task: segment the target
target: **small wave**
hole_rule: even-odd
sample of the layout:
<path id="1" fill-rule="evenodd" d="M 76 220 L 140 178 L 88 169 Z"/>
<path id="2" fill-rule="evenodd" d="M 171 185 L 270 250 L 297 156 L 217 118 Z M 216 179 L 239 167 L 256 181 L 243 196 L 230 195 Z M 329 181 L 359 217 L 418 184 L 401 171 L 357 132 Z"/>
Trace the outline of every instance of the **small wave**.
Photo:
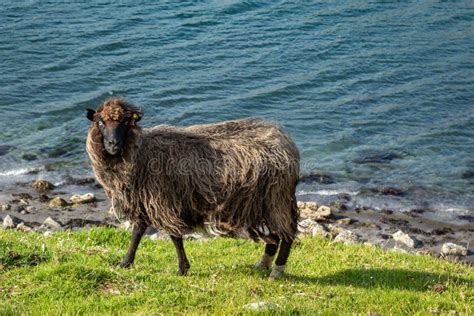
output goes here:
<path id="1" fill-rule="evenodd" d="M 310 191 L 306 191 L 302 190 L 297 192 L 297 195 L 315 195 L 330 196 L 342 194 L 347 194 L 353 196 L 358 195 L 359 193 L 359 191 L 355 191 L 337 190 L 326 190 Z"/>
<path id="2" fill-rule="evenodd" d="M 32 167 L 34 168 L 22 168 L 11 170 L 0 171 L 0 176 L 13 176 L 29 174 L 35 172 L 39 171 L 42 169 L 40 168 L 36 168 Z"/>

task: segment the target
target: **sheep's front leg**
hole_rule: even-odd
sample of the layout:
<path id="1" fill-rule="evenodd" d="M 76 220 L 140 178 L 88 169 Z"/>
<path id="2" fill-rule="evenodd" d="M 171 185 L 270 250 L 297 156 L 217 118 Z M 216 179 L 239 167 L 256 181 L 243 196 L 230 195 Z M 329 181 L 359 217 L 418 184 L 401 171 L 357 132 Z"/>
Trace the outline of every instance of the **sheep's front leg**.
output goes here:
<path id="1" fill-rule="evenodd" d="M 131 266 L 135 258 L 136 251 L 140 242 L 141 239 L 147 228 L 147 225 L 143 223 L 137 223 L 133 226 L 132 235 L 132 236 L 129 248 L 127 253 L 123 259 L 119 266 L 123 268 L 127 268 Z"/>
<path id="2" fill-rule="evenodd" d="M 186 275 L 190 267 L 190 264 L 186 256 L 185 250 L 184 249 L 182 236 L 177 237 L 175 236 L 171 236 L 171 238 L 175 246 L 177 253 L 178 257 L 179 269 L 179 275 Z"/>

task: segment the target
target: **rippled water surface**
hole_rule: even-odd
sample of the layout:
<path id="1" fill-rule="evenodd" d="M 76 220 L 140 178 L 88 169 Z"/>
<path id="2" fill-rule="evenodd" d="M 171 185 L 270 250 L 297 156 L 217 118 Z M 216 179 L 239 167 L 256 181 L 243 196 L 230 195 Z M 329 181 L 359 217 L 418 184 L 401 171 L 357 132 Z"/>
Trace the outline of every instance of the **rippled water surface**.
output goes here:
<path id="1" fill-rule="evenodd" d="M 29 177 L 53 177 L 59 181 L 65 174 L 90 175 L 84 144 L 88 123 L 84 116 L 85 107 L 95 107 L 109 96 L 118 95 L 126 97 L 144 109 L 143 127 L 163 123 L 183 125 L 212 122 L 249 116 L 259 116 L 280 122 L 296 141 L 301 151 L 303 174 L 318 173 L 328 177 L 314 177 L 300 185 L 299 194 L 302 199 L 331 196 L 339 192 L 347 192 L 358 198 L 355 203 L 364 203 L 381 208 L 425 207 L 441 211 L 468 213 L 474 210 L 474 5 L 470 2 L 417 4 L 411 3 L 364 4 L 357 2 L 333 4 L 275 1 L 212 1 L 130 5 L 107 2 L 100 4 L 57 4 L 29 1 L 2 5 L 0 12 L 0 180 L 3 185 Z M 382 187 L 394 187 L 403 191 L 402 196 L 383 196 L 376 192 Z"/>

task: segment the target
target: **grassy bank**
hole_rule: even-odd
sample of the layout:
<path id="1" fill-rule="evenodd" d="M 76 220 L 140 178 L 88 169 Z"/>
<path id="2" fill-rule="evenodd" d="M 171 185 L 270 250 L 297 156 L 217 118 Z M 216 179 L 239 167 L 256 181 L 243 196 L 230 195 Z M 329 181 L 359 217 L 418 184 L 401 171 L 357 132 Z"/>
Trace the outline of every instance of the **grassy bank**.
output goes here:
<path id="1" fill-rule="evenodd" d="M 194 314 L 211 313 L 223 314 L 253 312 L 243 306 L 255 302 L 266 302 L 274 304 L 260 311 L 283 313 L 297 312 L 344 313 L 356 312 L 401 313 L 424 313 L 456 311 L 463 314 L 471 314 L 474 301 L 474 268 L 429 257 L 386 252 L 374 247 L 359 245 L 347 246 L 320 239 L 303 239 L 294 249 L 290 258 L 286 276 L 274 282 L 267 280 L 267 273 L 255 271 L 253 265 L 261 255 L 264 245 L 242 240 L 220 239 L 209 241 L 189 241 L 185 244 L 191 263 L 191 270 L 187 277 L 176 276 L 177 262 L 172 242 L 144 240 L 140 246 L 134 267 L 129 270 L 116 268 L 128 245 L 129 233 L 119 230 L 102 228 L 79 232 L 60 232 L 48 237 L 39 234 L 0 230 L 0 314 L 20 313 L 123 312 L 163 313 L 182 312 Z"/>

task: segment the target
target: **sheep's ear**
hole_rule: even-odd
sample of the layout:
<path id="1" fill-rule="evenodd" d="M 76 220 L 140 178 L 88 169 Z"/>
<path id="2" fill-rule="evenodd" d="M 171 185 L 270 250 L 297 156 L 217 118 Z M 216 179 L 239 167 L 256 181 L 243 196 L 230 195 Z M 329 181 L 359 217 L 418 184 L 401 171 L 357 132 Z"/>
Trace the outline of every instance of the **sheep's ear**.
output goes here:
<path id="1" fill-rule="evenodd" d="M 135 112 L 132 114 L 132 118 L 133 118 L 135 122 L 139 122 L 141 119 L 143 115 L 143 114 L 139 112 Z"/>
<path id="2" fill-rule="evenodd" d="M 88 107 L 87 112 L 87 114 L 86 115 L 89 120 L 92 121 L 94 120 L 95 110 L 89 109 Z"/>

